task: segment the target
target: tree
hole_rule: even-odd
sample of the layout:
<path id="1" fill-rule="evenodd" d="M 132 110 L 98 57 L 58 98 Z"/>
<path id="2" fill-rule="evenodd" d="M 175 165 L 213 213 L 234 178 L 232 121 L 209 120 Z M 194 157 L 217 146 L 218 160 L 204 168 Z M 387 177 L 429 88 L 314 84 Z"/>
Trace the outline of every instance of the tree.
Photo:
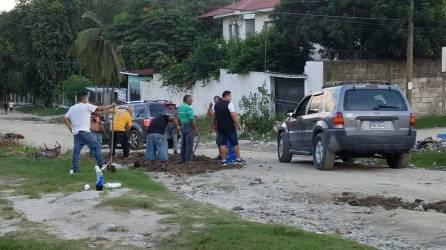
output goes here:
<path id="1" fill-rule="evenodd" d="M 145 0 L 130 0 L 126 11 L 115 17 L 113 25 L 107 30 L 107 34 L 114 43 L 120 53 L 123 57 L 127 67 L 132 68 L 154 67 L 154 64 L 158 57 L 165 55 L 171 57 L 180 62 L 190 54 L 198 40 L 220 37 L 219 22 L 201 20 L 197 17 L 205 12 L 214 7 L 230 2 L 230 0 L 194 0 L 190 1 L 182 0 L 163 1 Z"/>
<path id="2" fill-rule="evenodd" d="M 78 33 L 77 37 L 72 47 L 71 52 L 80 64 L 82 68 L 86 69 L 91 77 L 94 83 L 109 85 L 118 82 L 120 78 L 120 73 L 122 69 L 122 59 L 116 51 L 111 41 L 104 36 L 104 27 L 101 21 L 98 20 L 94 13 L 88 12 L 81 17 L 94 21 L 96 23 L 97 27 L 84 30 Z"/>
<path id="3" fill-rule="evenodd" d="M 179 62 L 174 58 L 170 58 L 165 55 L 158 58 L 155 64 L 157 68 L 161 72 L 165 85 L 172 86 L 179 88 L 192 88 L 196 82 L 201 81 L 205 86 L 210 80 L 219 78 L 220 74 L 220 69 L 225 67 L 225 62 L 227 53 L 226 48 L 222 45 L 224 42 L 220 40 L 211 40 L 205 39 L 197 42 L 194 50 L 187 58 L 180 62 Z"/>
<path id="4" fill-rule="evenodd" d="M 303 38 L 314 43 L 322 45 L 326 50 L 326 56 L 330 58 L 404 58 L 406 53 L 408 0 L 377 0 L 373 1 L 365 0 L 302 1 L 282 0 L 276 9 L 275 22 L 279 29 L 283 30 L 294 39 Z M 415 57 L 434 58 L 439 56 L 441 47 L 446 43 L 446 29 L 440 28 L 446 21 L 446 0 L 433 1 L 422 0 L 416 1 L 415 12 Z"/>
<path id="5" fill-rule="evenodd" d="M 267 71 L 298 74 L 303 72 L 304 66 L 309 57 L 312 46 L 306 41 L 300 38 L 292 39 L 285 33 L 273 27 L 267 31 L 257 34 L 248 38 L 244 41 L 233 40 L 228 43 L 227 56 L 227 69 L 232 73 L 239 73 L 244 74 L 253 71 Z"/>
<path id="6" fill-rule="evenodd" d="M 66 0 L 37 0 L 32 2 L 31 9 L 31 16 L 34 23 L 31 30 L 31 44 L 33 56 L 31 60 L 35 67 L 36 76 L 39 80 L 38 94 L 44 102 L 45 106 L 52 106 L 53 90 L 70 74 L 70 66 L 66 64 L 70 59 L 68 51 L 77 31 L 80 27 L 79 18 L 80 15 L 79 10 L 78 1 Z"/>

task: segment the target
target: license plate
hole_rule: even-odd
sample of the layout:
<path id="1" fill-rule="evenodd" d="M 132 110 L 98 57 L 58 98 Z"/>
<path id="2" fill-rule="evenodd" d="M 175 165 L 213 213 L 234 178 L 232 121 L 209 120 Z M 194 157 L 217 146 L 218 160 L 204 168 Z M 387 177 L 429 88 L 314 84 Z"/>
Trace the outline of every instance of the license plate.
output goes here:
<path id="1" fill-rule="evenodd" d="M 383 121 L 369 121 L 369 128 L 372 129 L 384 129 L 385 127 L 385 122 Z"/>

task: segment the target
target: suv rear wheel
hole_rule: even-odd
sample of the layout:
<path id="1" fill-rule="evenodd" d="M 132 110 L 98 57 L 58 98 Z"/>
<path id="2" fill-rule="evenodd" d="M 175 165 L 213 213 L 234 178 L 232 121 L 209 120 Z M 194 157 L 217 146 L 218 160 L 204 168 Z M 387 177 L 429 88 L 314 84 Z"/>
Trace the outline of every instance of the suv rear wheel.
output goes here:
<path id="1" fill-rule="evenodd" d="M 139 131 L 135 130 L 131 130 L 129 133 L 129 145 L 132 150 L 138 150 L 142 149 L 143 145 L 142 139 L 142 135 Z"/>
<path id="2" fill-rule="evenodd" d="M 398 169 L 407 168 L 409 164 L 410 154 L 406 152 L 401 152 L 403 153 L 399 153 L 386 156 L 387 162 L 390 168 Z"/>
<path id="3" fill-rule="evenodd" d="M 328 170 L 333 169 L 335 158 L 335 154 L 328 149 L 328 146 L 322 134 L 320 132 L 315 138 L 313 144 L 313 156 L 314 166 L 319 170 Z"/>
<path id="4" fill-rule="evenodd" d="M 280 133 L 278 143 L 278 157 L 280 162 L 285 163 L 290 163 L 292 159 L 292 155 L 290 152 L 289 142 L 285 132 L 281 132 L 283 133 Z"/>

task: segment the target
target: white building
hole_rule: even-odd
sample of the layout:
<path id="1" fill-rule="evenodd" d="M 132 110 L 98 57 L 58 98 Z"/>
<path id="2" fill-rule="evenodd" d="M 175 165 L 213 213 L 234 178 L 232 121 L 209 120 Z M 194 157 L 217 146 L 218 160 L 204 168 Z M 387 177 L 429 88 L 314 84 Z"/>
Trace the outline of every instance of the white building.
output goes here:
<path id="1" fill-rule="evenodd" d="M 223 36 L 226 41 L 232 38 L 244 40 L 251 35 L 261 32 L 264 28 L 268 26 L 271 20 L 270 15 L 274 8 L 281 0 L 241 0 L 229 5 L 216 9 L 201 16 L 201 18 L 208 18 L 221 19 L 223 23 Z"/>

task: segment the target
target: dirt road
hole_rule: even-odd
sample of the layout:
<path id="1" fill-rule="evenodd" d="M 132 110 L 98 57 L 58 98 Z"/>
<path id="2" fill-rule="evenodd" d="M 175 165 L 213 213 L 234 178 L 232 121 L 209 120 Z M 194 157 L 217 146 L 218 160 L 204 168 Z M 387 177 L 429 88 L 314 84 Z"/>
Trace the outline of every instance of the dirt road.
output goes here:
<path id="1" fill-rule="evenodd" d="M 338 163 L 333 171 L 322 172 L 314 169 L 309 158 L 295 158 L 292 164 L 278 164 L 274 144 L 264 144 L 242 143 L 243 156 L 249 161 L 247 167 L 240 170 L 226 170 L 208 174 L 175 177 L 161 173 L 155 174 L 159 181 L 165 184 L 172 190 L 201 202 L 207 202 L 237 212 L 244 218 L 267 223 L 279 223 L 291 225 L 311 231 L 326 233 L 337 233 L 345 237 L 384 249 L 446 249 L 446 212 L 431 210 L 427 204 L 446 200 L 446 172 L 415 169 L 394 170 L 386 168 L 357 165 L 347 165 Z M 71 139 L 63 125 L 4 120 L 0 118 L 0 132 L 16 132 L 25 134 L 27 143 L 38 144 L 44 140 L 57 140 L 70 147 Z M 210 156 L 215 156 L 214 144 L 210 143 L 200 146 L 198 153 Z M 382 197 L 396 197 L 390 205 Z M 404 207 L 400 203 L 409 204 Z"/>

